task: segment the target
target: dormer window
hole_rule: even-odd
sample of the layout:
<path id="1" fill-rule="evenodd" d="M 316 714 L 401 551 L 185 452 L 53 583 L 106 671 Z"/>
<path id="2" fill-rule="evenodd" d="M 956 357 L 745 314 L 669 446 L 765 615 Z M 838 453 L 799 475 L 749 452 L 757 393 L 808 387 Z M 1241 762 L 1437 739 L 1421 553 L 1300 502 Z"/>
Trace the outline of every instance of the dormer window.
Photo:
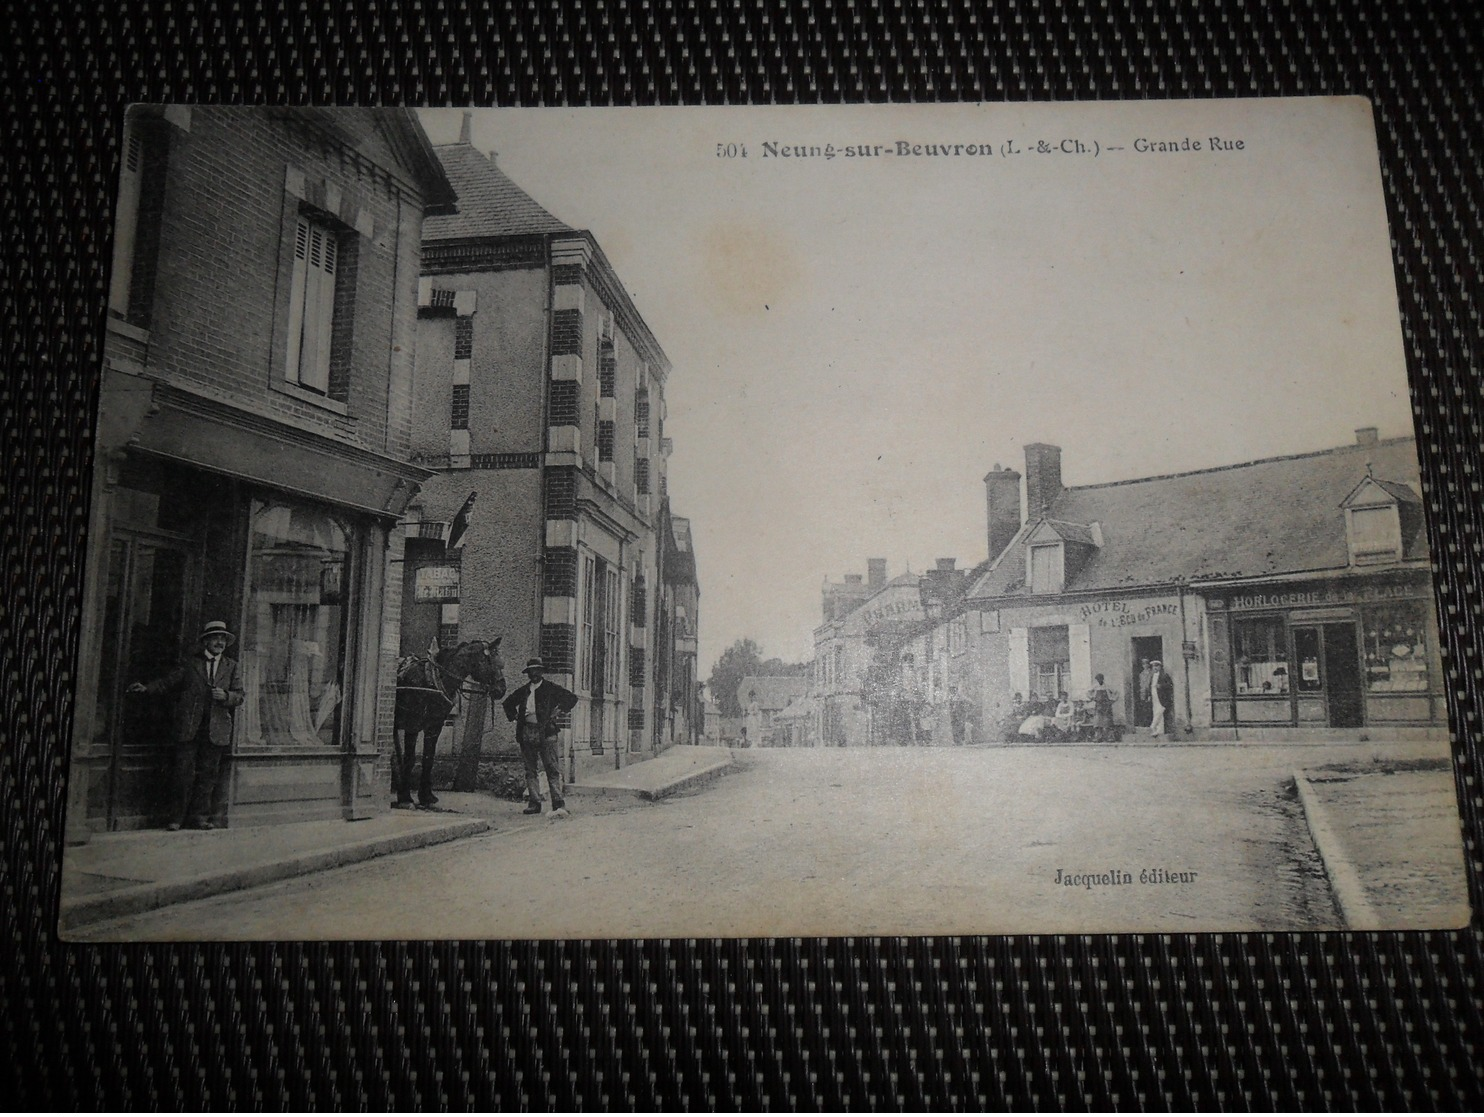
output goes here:
<path id="1" fill-rule="evenodd" d="M 1351 566 L 1400 561 L 1404 556 L 1404 519 L 1411 520 L 1420 509 L 1420 501 L 1411 488 L 1401 483 L 1383 481 L 1369 474 L 1342 504 L 1346 519 L 1347 539 Z"/>
<path id="2" fill-rule="evenodd" d="M 1061 592 L 1064 584 L 1064 551 L 1061 542 L 1032 544 L 1028 549 L 1029 588 L 1032 594 L 1052 594 Z"/>

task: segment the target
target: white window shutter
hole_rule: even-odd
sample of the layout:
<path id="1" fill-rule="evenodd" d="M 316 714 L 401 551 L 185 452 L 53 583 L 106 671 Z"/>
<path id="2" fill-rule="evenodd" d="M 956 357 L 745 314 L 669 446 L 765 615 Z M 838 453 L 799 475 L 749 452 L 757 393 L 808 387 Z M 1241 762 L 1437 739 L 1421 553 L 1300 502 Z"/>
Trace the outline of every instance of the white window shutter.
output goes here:
<path id="1" fill-rule="evenodd" d="M 144 158 L 144 145 L 141 135 L 131 130 L 126 138 L 120 175 L 120 188 L 117 208 L 109 302 L 109 309 L 124 318 L 128 315 Z"/>
<path id="2" fill-rule="evenodd" d="M 1008 636 L 1008 669 L 1011 690 L 1025 696 L 1030 692 L 1029 682 L 1028 633 L 1027 628 L 1010 628 Z"/>
<path id="3" fill-rule="evenodd" d="M 333 329 L 336 257 L 337 243 L 333 234 L 327 229 L 321 229 L 322 244 L 320 259 L 316 346 L 315 359 L 309 371 L 308 386 L 325 393 L 329 392 L 329 374 Z"/>
<path id="4" fill-rule="evenodd" d="M 285 379 L 296 384 L 300 378 L 300 363 L 305 327 L 304 313 L 305 293 L 308 280 L 308 262 L 310 235 L 310 223 L 301 216 L 296 224 L 295 247 L 290 293 L 290 315 L 287 334 L 288 346 L 286 356 Z"/>
<path id="5" fill-rule="evenodd" d="M 1070 692 L 1085 695 L 1092 685 L 1092 672 L 1090 652 L 1090 626 L 1083 624 L 1068 625 L 1070 668 Z"/>

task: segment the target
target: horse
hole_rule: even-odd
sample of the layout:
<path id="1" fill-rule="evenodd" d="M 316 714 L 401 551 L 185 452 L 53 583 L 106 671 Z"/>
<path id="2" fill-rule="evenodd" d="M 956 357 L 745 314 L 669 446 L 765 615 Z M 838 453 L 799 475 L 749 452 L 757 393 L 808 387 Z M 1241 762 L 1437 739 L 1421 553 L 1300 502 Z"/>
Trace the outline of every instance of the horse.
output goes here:
<path id="1" fill-rule="evenodd" d="M 503 697 L 507 689 L 499 652 L 500 636 L 491 641 L 467 641 L 429 656 L 405 657 L 398 664 L 393 737 L 401 736 L 400 749 L 394 739 L 393 775 L 397 799 L 391 806 L 401 809 L 413 808 L 412 777 L 417 755 L 417 738 L 422 737 L 422 765 L 416 805 L 429 808 L 439 801 L 431 787 L 436 744 L 449 713 L 465 680 L 471 678 L 485 689 L 493 700 Z"/>

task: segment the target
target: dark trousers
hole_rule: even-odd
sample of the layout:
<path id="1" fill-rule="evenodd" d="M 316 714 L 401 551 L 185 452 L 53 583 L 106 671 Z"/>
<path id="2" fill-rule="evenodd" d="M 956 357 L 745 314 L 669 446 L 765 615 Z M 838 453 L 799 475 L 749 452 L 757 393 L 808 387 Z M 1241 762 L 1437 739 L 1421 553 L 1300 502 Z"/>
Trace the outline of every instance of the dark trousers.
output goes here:
<path id="1" fill-rule="evenodd" d="M 551 793 L 553 808 L 564 802 L 564 787 L 558 752 L 558 738 L 556 734 L 538 736 L 535 731 L 522 726 L 518 731 L 517 735 L 524 766 L 524 772 L 529 802 L 538 804 L 541 800 L 539 772 L 544 767 Z"/>
<path id="2" fill-rule="evenodd" d="M 207 728 L 204 723 L 193 741 L 177 743 L 175 747 L 173 822 L 198 824 L 211 819 L 214 812 L 214 800 L 216 785 L 225 749 L 211 742 Z"/>

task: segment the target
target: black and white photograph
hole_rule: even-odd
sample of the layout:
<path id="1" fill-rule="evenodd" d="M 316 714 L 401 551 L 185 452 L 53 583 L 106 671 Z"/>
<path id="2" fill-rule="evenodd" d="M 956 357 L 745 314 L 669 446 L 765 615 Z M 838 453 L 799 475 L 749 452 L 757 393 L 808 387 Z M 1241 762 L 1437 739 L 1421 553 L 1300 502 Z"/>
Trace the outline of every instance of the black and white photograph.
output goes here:
<path id="1" fill-rule="evenodd" d="M 59 930 L 68 942 L 692 938 L 1418 930 L 1466 927 L 1470 916 L 1428 521 L 1439 513 L 1422 484 L 1372 107 L 1363 97 L 1238 100 L 706 108 L 277 108 L 134 104 L 125 117 L 81 599 Z"/>

